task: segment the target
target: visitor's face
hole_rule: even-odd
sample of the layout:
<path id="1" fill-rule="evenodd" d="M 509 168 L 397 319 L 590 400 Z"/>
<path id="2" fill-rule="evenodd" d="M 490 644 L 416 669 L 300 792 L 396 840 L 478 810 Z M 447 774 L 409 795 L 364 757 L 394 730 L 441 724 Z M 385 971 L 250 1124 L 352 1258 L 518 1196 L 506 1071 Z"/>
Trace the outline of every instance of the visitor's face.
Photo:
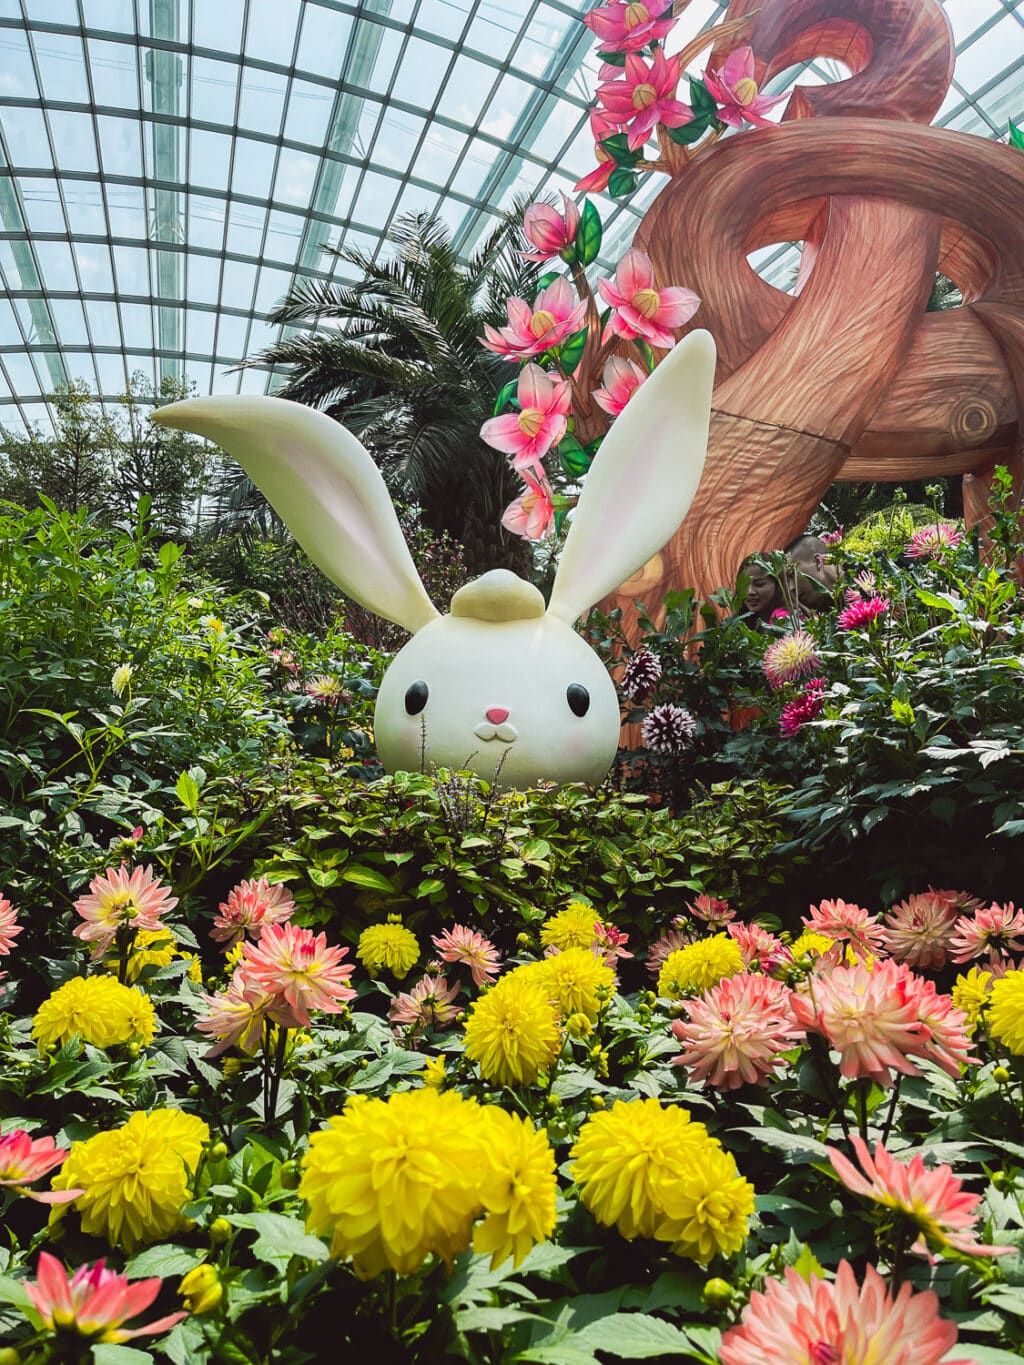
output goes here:
<path id="1" fill-rule="evenodd" d="M 769 610 L 774 601 L 776 593 L 776 583 L 772 577 L 755 572 L 751 578 L 744 601 L 747 609 L 754 614 L 761 615 Z"/>

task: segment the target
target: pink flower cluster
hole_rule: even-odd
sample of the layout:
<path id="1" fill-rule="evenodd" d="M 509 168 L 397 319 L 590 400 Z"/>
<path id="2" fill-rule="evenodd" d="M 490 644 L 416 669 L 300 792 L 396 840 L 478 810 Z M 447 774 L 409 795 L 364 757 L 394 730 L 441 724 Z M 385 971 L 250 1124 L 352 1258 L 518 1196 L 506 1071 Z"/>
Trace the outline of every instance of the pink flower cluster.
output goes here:
<path id="1" fill-rule="evenodd" d="M 783 705 L 780 715 L 780 738 L 793 738 L 805 724 L 819 717 L 824 705 L 824 695 L 828 684 L 825 678 L 812 678 L 804 686 L 799 696 Z"/>
<path id="2" fill-rule="evenodd" d="M 14 947 L 14 941 L 18 934 L 22 932 L 22 926 L 17 925 L 17 912 L 8 899 L 0 895 L 0 957 L 9 955 Z M 0 981 L 5 976 L 5 972 L 0 972 Z"/>
<path id="3" fill-rule="evenodd" d="M 841 630 L 869 629 L 890 609 L 890 601 L 886 598 L 878 595 L 865 598 L 857 598 L 851 601 L 837 617 L 837 625 Z"/>
<path id="4" fill-rule="evenodd" d="M 259 938 L 264 928 L 290 919 L 296 907 L 293 898 L 284 885 L 271 885 L 265 878 L 244 880 L 230 891 L 226 901 L 221 903 L 210 935 L 229 949 L 245 936 L 255 940 Z"/>

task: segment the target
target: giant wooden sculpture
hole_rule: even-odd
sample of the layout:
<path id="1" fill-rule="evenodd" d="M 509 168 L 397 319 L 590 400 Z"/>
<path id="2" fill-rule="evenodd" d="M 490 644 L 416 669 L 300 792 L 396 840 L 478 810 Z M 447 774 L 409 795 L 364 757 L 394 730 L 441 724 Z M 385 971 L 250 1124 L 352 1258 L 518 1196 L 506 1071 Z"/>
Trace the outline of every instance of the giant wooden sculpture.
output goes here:
<path id="1" fill-rule="evenodd" d="M 634 244 L 649 253 L 660 280 L 683 280 L 704 299 L 695 323 L 713 332 L 719 353 L 708 459 L 692 508 L 676 537 L 617 596 L 623 606 L 641 595 L 652 607 L 669 589 L 692 586 L 705 593 L 733 580 L 744 555 L 796 537 L 833 479 L 898 480 L 963 473 L 968 519 L 983 517 L 993 465 L 1007 463 L 1021 486 L 1024 391 L 1024 152 L 988 140 L 927 126 L 944 100 L 953 73 L 954 47 L 946 17 L 936 0 L 733 0 L 725 22 L 748 20 L 710 59 L 712 69 L 740 42 L 754 48 L 759 82 L 813 55 L 837 58 L 853 71 L 843 83 L 794 92 L 781 125 L 724 140 L 692 158 L 665 141 L 675 172 L 639 227 Z M 804 241 L 800 279 L 792 296 L 778 291 L 754 274 L 746 254 L 779 241 Z M 941 314 L 925 312 L 937 270 L 963 290 L 964 306 Z"/>

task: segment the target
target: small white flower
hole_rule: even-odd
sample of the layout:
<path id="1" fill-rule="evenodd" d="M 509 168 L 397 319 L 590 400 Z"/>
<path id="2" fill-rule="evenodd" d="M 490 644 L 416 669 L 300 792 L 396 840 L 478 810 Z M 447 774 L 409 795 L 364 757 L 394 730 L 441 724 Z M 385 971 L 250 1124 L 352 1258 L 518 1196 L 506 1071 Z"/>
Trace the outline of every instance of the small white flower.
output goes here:
<path id="1" fill-rule="evenodd" d="M 132 665 L 125 663 L 118 666 L 114 671 L 111 680 L 111 687 L 116 696 L 120 697 L 130 682 L 134 671 Z"/>
<path id="2" fill-rule="evenodd" d="M 187 605 L 194 610 L 201 610 L 205 605 L 203 598 L 196 596 L 190 596 L 187 600 Z"/>
<path id="3" fill-rule="evenodd" d="M 223 621 L 213 615 L 207 615 L 201 618 L 200 623 L 209 633 L 217 638 L 223 638 L 226 632 Z"/>

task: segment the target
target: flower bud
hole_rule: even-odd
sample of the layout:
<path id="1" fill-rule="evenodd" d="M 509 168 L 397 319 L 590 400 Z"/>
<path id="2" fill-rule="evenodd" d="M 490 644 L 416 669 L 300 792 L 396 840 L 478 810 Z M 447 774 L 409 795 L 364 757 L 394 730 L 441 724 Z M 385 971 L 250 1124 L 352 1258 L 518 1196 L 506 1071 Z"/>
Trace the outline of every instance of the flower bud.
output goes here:
<path id="1" fill-rule="evenodd" d="M 232 1226 L 225 1217 L 217 1217 L 210 1224 L 207 1230 L 211 1242 L 216 1245 L 225 1243 L 230 1237 L 232 1232 Z"/>
<path id="2" fill-rule="evenodd" d="M 993 1068 L 992 1077 L 997 1084 L 1004 1085 L 1010 1083 L 1011 1079 L 1011 1075 L 1007 1068 L 1000 1065 Z"/>
<path id="3" fill-rule="evenodd" d="M 298 1161 L 290 1160 L 281 1164 L 279 1175 L 279 1180 L 283 1189 L 296 1189 L 301 1178 L 301 1172 Z"/>
<path id="4" fill-rule="evenodd" d="M 720 1309 L 726 1307 L 732 1300 L 734 1296 L 734 1291 L 731 1285 L 722 1278 L 716 1277 L 707 1281 L 702 1291 L 702 1298 L 706 1305 L 713 1309 Z"/>
<path id="5" fill-rule="evenodd" d="M 178 1291 L 187 1312 L 198 1316 L 214 1312 L 219 1306 L 224 1296 L 224 1288 L 216 1268 L 207 1262 L 194 1268 L 183 1277 L 178 1287 Z"/>
<path id="6" fill-rule="evenodd" d="M 570 1015 L 566 1021 L 566 1031 L 572 1039 L 586 1039 L 593 1031 L 593 1026 L 589 1018 L 585 1013 L 580 1012 Z"/>
<path id="7" fill-rule="evenodd" d="M 212 1162 L 217 1162 L 225 1160 L 229 1153 L 227 1145 L 222 1141 L 218 1141 L 211 1144 L 208 1149 L 208 1159 Z"/>

